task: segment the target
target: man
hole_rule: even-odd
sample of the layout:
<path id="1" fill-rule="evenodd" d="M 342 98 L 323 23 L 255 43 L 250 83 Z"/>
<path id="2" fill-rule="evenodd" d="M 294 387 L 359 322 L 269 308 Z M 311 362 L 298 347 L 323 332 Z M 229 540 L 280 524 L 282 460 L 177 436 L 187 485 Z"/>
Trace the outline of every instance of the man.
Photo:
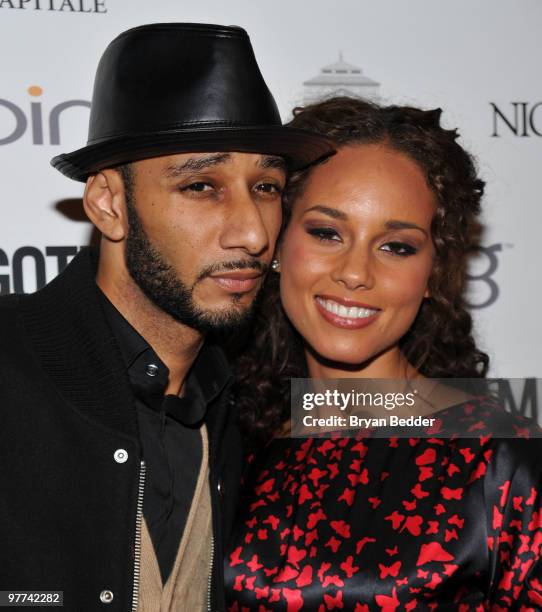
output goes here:
<path id="1" fill-rule="evenodd" d="M 0 590 L 62 591 L 66 610 L 223 610 L 221 545 L 227 536 L 236 498 L 241 463 L 239 435 L 226 397 L 230 376 L 224 356 L 209 338 L 223 331 L 232 332 L 245 324 L 270 261 L 281 222 L 280 193 L 285 183 L 285 167 L 302 167 L 331 152 L 328 141 L 315 135 L 282 127 L 276 106 L 261 76 L 246 33 L 241 28 L 190 24 L 157 24 L 128 30 L 112 42 L 103 55 L 96 76 L 87 147 L 55 158 L 51 163 L 68 177 L 86 182 L 84 205 L 90 219 L 102 235 L 100 252 L 83 251 L 58 278 L 33 296 L 10 296 L 0 301 L 1 450 L 0 503 Z"/>

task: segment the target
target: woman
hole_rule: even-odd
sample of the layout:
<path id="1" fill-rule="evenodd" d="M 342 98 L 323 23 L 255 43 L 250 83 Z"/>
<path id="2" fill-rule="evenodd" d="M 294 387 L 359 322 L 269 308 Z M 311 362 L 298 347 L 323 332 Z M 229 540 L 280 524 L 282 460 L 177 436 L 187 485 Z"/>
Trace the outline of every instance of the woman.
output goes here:
<path id="1" fill-rule="evenodd" d="M 315 610 L 481 610 L 542 610 L 541 454 L 536 440 L 494 438 L 485 420 L 494 408 L 488 398 L 451 394 L 439 407 L 440 425 L 451 430 L 459 417 L 479 429 L 479 438 L 374 438 L 370 433 L 353 437 L 288 438 L 289 377 L 382 379 L 479 378 L 485 376 L 489 358 L 474 345 L 470 317 L 463 304 L 466 257 L 476 235 L 483 183 L 478 179 L 471 158 L 457 143 L 457 132 L 440 127 L 440 112 L 401 107 L 380 107 L 357 99 L 335 98 L 296 112 L 292 125 L 318 131 L 334 139 L 338 152 L 324 163 L 293 176 L 285 195 L 285 226 L 254 343 L 239 365 L 238 404 L 249 441 L 257 448 L 246 480 L 245 495 L 225 566 L 230 610 Z M 521 423 L 504 416 L 510 431 Z"/>

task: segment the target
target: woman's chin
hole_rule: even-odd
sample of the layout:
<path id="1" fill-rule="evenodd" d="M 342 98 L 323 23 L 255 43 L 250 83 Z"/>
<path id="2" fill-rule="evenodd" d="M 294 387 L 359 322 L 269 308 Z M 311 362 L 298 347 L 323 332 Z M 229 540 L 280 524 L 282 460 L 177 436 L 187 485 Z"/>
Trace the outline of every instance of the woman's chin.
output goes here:
<path id="1" fill-rule="evenodd" d="M 322 366 L 332 369 L 349 371 L 354 372 L 363 369 L 364 365 L 370 362 L 375 355 L 374 352 L 360 351 L 358 347 L 341 347 L 325 345 L 321 347 L 320 343 L 316 343 L 308 347 L 308 350 L 314 360 Z"/>

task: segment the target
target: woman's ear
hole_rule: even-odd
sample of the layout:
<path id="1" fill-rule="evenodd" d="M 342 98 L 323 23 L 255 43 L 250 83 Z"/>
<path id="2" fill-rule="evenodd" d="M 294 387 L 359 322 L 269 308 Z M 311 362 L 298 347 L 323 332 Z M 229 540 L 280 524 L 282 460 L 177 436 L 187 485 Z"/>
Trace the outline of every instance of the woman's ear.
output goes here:
<path id="1" fill-rule="evenodd" d="M 126 236 L 128 229 L 124 188 L 124 184 L 121 176 L 116 170 L 108 169 L 91 176 L 87 180 L 83 201 L 85 211 L 90 220 L 104 237 L 114 242 L 122 241 Z"/>

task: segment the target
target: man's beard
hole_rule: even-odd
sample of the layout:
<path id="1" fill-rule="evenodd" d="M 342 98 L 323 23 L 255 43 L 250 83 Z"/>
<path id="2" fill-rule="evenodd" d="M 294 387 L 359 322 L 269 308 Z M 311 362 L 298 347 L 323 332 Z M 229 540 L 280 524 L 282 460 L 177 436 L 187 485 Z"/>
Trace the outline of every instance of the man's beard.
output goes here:
<path id="1" fill-rule="evenodd" d="M 171 265 L 167 263 L 159 251 L 152 246 L 134 206 L 133 198 L 127 194 L 126 202 L 129 230 L 126 242 L 125 259 L 128 272 L 134 281 L 150 301 L 176 320 L 204 334 L 228 335 L 245 332 L 252 319 L 255 308 L 255 300 L 247 309 L 233 308 L 220 312 L 205 311 L 198 307 L 193 298 L 194 287 L 202 280 L 211 274 L 221 271 L 243 269 L 254 269 L 265 273 L 267 266 L 258 260 L 246 260 L 227 262 L 209 266 L 200 273 L 191 288 L 179 278 Z M 231 294 L 233 304 L 238 303 L 243 294 Z"/>

